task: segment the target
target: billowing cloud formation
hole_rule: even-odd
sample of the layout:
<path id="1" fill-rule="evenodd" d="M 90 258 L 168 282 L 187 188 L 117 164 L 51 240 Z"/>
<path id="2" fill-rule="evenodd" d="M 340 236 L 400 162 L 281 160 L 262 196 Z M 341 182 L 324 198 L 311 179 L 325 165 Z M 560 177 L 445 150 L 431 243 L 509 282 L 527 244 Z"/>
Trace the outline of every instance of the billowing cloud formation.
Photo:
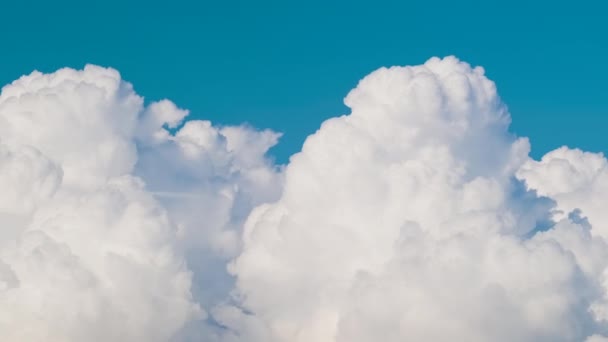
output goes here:
<path id="1" fill-rule="evenodd" d="M 554 199 L 557 203 L 555 215 L 561 217 L 569 212 L 578 209 L 582 211 L 592 224 L 594 233 L 608 239 L 608 212 L 605 207 L 608 202 L 608 162 L 602 154 L 585 152 L 577 149 L 570 149 L 563 147 L 546 154 L 540 161 L 529 160 L 518 172 L 518 176 L 526 181 L 530 188 L 536 189 L 539 194 Z"/>
<path id="2" fill-rule="evenodd" d="M 587 195 L 606 161 L 601 156 L 563 150 L 554 152 L 538 164 L 528 159 L 529 142 L 508 132 L 510 117 L 482 68 L 474 68 L 453 58 L 433 59 L 421 66 L 383 68 L 364 78 L 345 100 L 353 113 L 326 121 L 287 166 L 284 192 L 278 202 L 257 208 L 250 217 L 244 235 L 244 251 L 230 267 L 237 278 L 237 292 L 241 308 L 229 306 L 217 312 L 223 323 L 237 331 L 246 340 L 303 342 L 308 341 L 581 341 L 606 329 L 602 321 L 606 287 L 604 283 L 608 249 L 600 234 L 595 234 L 595 217 L 585 220 L 586 211 L 572 212 L 578 199 Z M 558 195 L 555 199 L 566 214 L 552 222 L 553 200 L 538 195 Z M 571 164 L 555 171 L 551 161 L 564 152 Z"/>
<path id="3" fill-rule="evenodd" d="M 276 197 L 281 181 L 280 176 L 264 157 L 266 150 L 277 142 L 278 135 L 270 131 L 256 131 L 246 127 L 215 127 L 206 121 L 189 121 L 180 126 L 187 113 L 166 100 L 144 107 L 143 101 L 115 70 L 88 66 L 82 71 L 66 69 L 47 75 L 35 72 L 3 88 L 0 97 L 0 248 L 0 336 L 6 341 L 168 341 L 189 322 L 206 318 L 205 306 L 214 304 L 212 299 L 202 296 L 203 288 L 213 289 L 213 280 L 227 278 L 224 265 L 240 248 L 239 230 L 251 207 Z"/>
<path id="4" fill-rule="evenodd" d="M 510 115 L 484 71 L 452 58 L 433 58 L 421 66 L 382 68 L 365 77 L 345 100 L 352 113 L 325 121 L 284 168 L 273 165 L 264 155 L 278 140 L 279 134 L 243 126 L 217 127 L 207 121 L 187 120 L 188 112 L 165 100 L 146 105 L 115 70 L 89 66 L 81 71 L 64 69 L 51 74 L 32 73 L 3 88 L 0 100 L 0 335 L 6 341 L 146 341 L 289 342 L 446 341 L 605 341 L 608 331 L 608 218 L 601 205 L 608 200 L 608 161 L 601 155 L 561 147 L 537 161 L 528 158 L 529 142 L 509 132 Z"/>

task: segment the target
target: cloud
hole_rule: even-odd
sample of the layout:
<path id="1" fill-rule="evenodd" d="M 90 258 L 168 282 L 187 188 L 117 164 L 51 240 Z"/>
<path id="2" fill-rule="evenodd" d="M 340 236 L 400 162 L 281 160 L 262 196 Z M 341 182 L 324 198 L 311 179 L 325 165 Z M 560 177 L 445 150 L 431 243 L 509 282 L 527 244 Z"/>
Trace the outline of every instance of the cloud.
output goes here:
<path id="1" fill-rule="evenodd" d="M 608 218 L 604 212 L 608 161 L 601 155 L 563 147 L 536 161 L 529 157 L 529 141 L 510 132 L 510 114 L 482 69 L 449 57 L 432 59 L 419 66 L 382 68 L 365 77 L 344 99 L 352 113 L 325 121 L 286 166 L 275 165 L 266 155 L 281 134 L 248 126 L 218 126 L 204 120 L 189 120 L 189 113 L 168 100 L 146 103 L 116 70 L 87 65 L 83 70 L 62 69 L 50 74 L 32 73 L 4 87 L 0 97 L 0 335 L 7 341 L 204 341 L 217 342 L 500 341 L 603 341 L 608 335 L 608 248 L 606 240 Z"/>
<path id="2" fill-rule="evenodd" d="M 530 167 L 528 140 L 509 133 L 510 117 L 492 82 L 485 77 L 484 71 L 452 58 L 432 59 L 421 66 L 382 68 L 365 77 L 345 100 L 352 114 L 327 120 L 305 143 L 301 152 L 293 156 L 286 169 L 283 195 L 276 203 L 256 208 L 246 224 L 243 252 L 230 267 L 236 278 L 239 304 L 217 315 L 244 340 L 275 341 L 514 341 L 580 341 L 605 329 L 597 310 L 605 304 L 606 243 L 577 212 L 552 222 L 553 199 L 537 196 L 554 194 L 531 181 L 524 183 L 517 176 Z M 578 179 L 567 192 L 590 180 L 599 156 L 579 158 Z M 544 179 L 543 171 L 537 167 L 538 179 Z M 561 184 L 562 178 L 552 178 L 555 184 Z"/>
<path id="3" fill-rule="evenodd" d="M 517 175 L 527 183 L 529 187 L 535 189 L 539 194 L 550 197 L 558 203 L 554 215 L 561 217 L 570 212 L 579 209 L 589 220 L 593 227 L 593 232 L 604 238 L 608 238 L 608 213 L 603 205 L 608 199 L 608 162 L 602 153 L 584 152 L 578 149 L 570 149 L 565 146 L 545 154 L 540 161 L 530 160 L 518 171 Z"/>
<path id="4" fill-rule="evenodd" d="M 197 322 L 205 330 L 206 307 L 223 298 L 215 296 L 214 289 L 222 278 L 229 288 L 232 280 L 225 271 L 225 263 L 239 248 L 239 231 L 249 210 L 262 202 L 273 199 L 281 183 L 280 171 L 265 158 L 264 153 L 276 143 L 279 135 L 270 131 L 258 131 L 248 127 L 216 127 L 205 121 L 184 121 L 188 113 L 167 100 L 144 105 L 143 99 L 112 69 L 88 66 L 81 70 L 63 69 L 51 74 L 32 73 L 4 87 L 0 96 L 0 244 L 0 335 L 8 341 L 169 341 L 191 322 Z"/>

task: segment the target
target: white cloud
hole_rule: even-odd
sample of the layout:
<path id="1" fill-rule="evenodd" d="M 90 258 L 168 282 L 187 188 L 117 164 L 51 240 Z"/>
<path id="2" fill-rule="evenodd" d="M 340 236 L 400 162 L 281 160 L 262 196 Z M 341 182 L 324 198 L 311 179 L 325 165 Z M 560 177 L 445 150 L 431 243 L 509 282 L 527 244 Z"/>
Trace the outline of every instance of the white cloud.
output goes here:
<path id="1" fill-rule="evenodd" d="M 499 341 L 603 341 L 608 333 L 608 245 L 608 219 L 602 206 L 608 198 L 607 160 L 601 155 L 561 147 L 537 162 L 529 158 L 529 142 L 509 132 L 510 115 L 484 71 L 450 57 L 432 59 L 421 66 L 382 68 L 365 77 L 345 99 L 352 113 L 325 121 L 283 169 L 266 158 L 267 150 L 277 143 L 280 134 L 247 126 L 218 127 L 205 120 L 188 120 L 189 113 L 167 100 L 147 104 L 115 70 L 91 66 L 81 70 L 63 69 L 51 74 L 32 73 L 3 88 L 0 99 L 0 336 L 7 341 L 214 341 L 218 342 Z"/>
<path id="2" fill-rule="evenodd" d="M 580 209 L 594 227 L 593 232 L 607 239 L 608 236 L 608 213 L 604 207 L 608 200 L 608 160 L 600 153 L 584 152 L 578 149 L 570 149 L 566 147 L 562 147 L 546 154 L 540 161 L 529 159 L 518 172 L 518 177 L 524 179 L 530 188 L 536 189 L 539 194 L 553 198 L 557 203 L 556 217 L 562 217 L 573 210 Z"/>
<path id="3" fill-rule="evenodd" d="M 243 341 L 253 341 L 252 336 L 262 336 L 259 341 L 494 341 L 580 341 L 604 328 L 592 310 L 604 301 L 603 283 L 607 249 L 604 240 L 594 235 L 584 220 L 575 215 L 553 224 L 549 218 L 553 202 L 528 190 L 514 175 L 528 159 L 529 142 L 508 132 L 510 118 L 492 83 L 485 76 L 482 68 L 474 68 L 451 57 L 442 60 L 433 58 L 422 66 L 382 68 L 364 78 L 345 100 L 353 113 L 326 121 L 287 166 L 284 192 L 279 202 L 256 209 L 246 225 L 244 250 L 231 267 L 238 279 L 236 288 L 244 312 L 219 315 L 223 323 L 234 328 Z"/>
<path id="4" fill-rule="evenodd" d="M 185 325 L 195 322 L 205 331 L 205 306 L 221 301 L 228 289 L 214 297 L 220 278 L 230 288 L 232 280 L 225 272 L 226 259 L 238 252 L 241 223 L 253 206 L 276 197 L 281 181 L 280 173 L 264 157 L 265 151 L 277 142 L 278 135 L 270 131 L 259 132 L 247 127 L 215 127 L 206 121 L 188 121 L 180 127 L 188 112 L 165 100 L 145 106 L 143 101 L 115 70 L 88 65 L 83 71 L 63 69 L 51 74 L 32 73 L 3 88 L 0 97 L 0 260 L 0 334 L 4 341 L 167 341 L 178 335 Z"/>

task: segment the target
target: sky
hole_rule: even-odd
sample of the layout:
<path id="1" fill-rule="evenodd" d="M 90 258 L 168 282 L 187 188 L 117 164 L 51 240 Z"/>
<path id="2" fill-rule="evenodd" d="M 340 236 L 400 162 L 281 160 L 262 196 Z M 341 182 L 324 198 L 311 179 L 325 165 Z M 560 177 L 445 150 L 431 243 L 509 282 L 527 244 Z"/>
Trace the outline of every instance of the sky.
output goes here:
<path id="1" fill-rule="evenodd" d="M 365 342 L 378 341 L 481 342 L 608 342 L 608 161 L 605 134 L 606 25 L 600 3 L 580 1 L 575 4 L 476 1 L 340 3 L 290 2 L 104 2 L 85 5 L 81 2 L 12 2 L 1 7 L 0 120 L 0 337 L 7 342 L 85 341 L 168 342 Z"/>
<path id="2" fill-rule="evenodd" d="M 349 113 L 342 100 L 363 76 L 383 66 L 420 64 L 431 57 L 453 55 L 474 65 L 482 65 L 496 84 L 514 119 L 513 129 L 533 141 L 533 155 L 537 157 L 564 144 L 592 151 L 608 151 L 608 142 L 603 138 L 608 116 L 608 106 L 605 95 L 608 67 L 604 61 L 608 48 L 605 38 L 608 28 L 603 14 L 608 10 L 605 2 L 584 0 L 574 3 L 566 1 L 378 1 L 371 5 L 365 1 L 188 1 L 152 2 L 112 0 L 83 5 L 80 1 L 13 1 L 3 4 L 0 19 L 4 45 L 0 70 L 0 83 L 5 84 L 33 70 L 49 72 L 65 66 L 80 68 L 89 63 L 116 68 L 149 101 L 169 98 L 178 105 L 189 109 L 194 117 L 207 118 L 219 124 L 249 123 L 257 128 L 270 128 L 285 134 L 271 152 L 282 164 L 300 148 L 305 138 L 318 128 L 318 123 L 329 117 Z"/>

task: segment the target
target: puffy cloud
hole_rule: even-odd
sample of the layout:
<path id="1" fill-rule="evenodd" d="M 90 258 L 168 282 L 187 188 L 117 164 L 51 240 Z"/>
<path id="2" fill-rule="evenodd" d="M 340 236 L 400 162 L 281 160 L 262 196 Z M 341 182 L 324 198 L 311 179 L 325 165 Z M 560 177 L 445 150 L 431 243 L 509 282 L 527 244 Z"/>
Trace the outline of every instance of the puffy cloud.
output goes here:
<path id="1" fill-rule="evenodd" d="M 424 65 L 378 69 L 363 79 L 344 99 L 352 113 L 325 121 L 285 167 L 275 165 L 265 155 L 281 134 L 245 126 L 216 126 L 206 120 L 188 120 L 189 113 L 167 99 L 147 104 L 115 70 L 88 65 L 82 70 L 63 69 L 51 74 L 32 73 L 4 87 L 0 97 L 0 335 L 7 341 L 174 341 L 246 342 L 471 341 L 604 341 L 608 335 L 608 218 L 601 208 L 608 190 L 607 162 L 603 155 L 561 148 L 536 161 L 529 158 L 529 141 L 509 132 L 510 115 L 483 70 L 450 57 L 429 59 Z"/>
<path id="2" fill-rule="evenodd" d="M 569 212 L 578 209 L 587 217 L 594 228 L 593 232 L 605 238 L 608 237 L 608 213 L 605 209 L 605 204 L 608 200 L 608 160 L 600 153 L 584 152 L 578 149 L 571 149 L 563 147 L 546 154 L 540 161 L 528 160 L 518 172 L 518 177 L 525 180 L 529 187 L 535 189 L 539 194 L 553 198 L 557 202 L 556 217 L 562 217 Z"/>
<path id="3" fill-rule="evenodd" d="M 237 279 L 236 304 L 213 313 L 220 322 L 236 331 L 230 338 L 246 341 L 436 341 L 581 341 L 606 329 L 600 311 L 605 302 L 606 243 L 577 211 L 560 219 L 550 215 L 555 201 L 543 196 L 554 194 L 529 180 L 525 185 L 517 176 L 529 168 L 528 141 L 509 132 L 510 115 L 498 97 L 494 83 L 484 77 L 484 71 L 450 57 L 443 59 L 433 58 L 421 66 L 382 68 L 365 77 L 345 99 L 352 113 L 328 120 L 305 143 L 301 152 L 293 156 L 285 171 L 285 185 L 280 201 L 256 208 L 245 226 L 243 252 L 230 267 Z M 588 181 L 599 166 L 597 160 L 583 160 L 574 188 Z M 569 183 L 563 191 L 573 191 Z M 559 188 L 561 178 L 554 179 Z"/>
<path id="4" fill-rule="evenodd" d="M 0 96 L 0 313 L 0 334 L 5 341 L 168 341 L 177 337 L 187 324 L 196 323 L 201 331 L 207 329 L 205 307 L 223 299 L 227 290 L 214 290 L 221 278 L 230 289 L 232 280 L 225 270 L 226 259 L 238 252 L 242 223 L 252 207 L 275 198 L 281 183 L 280 171 L 265 158 L 265 152 L 276 143 L 279 135 L 270 131 L 258 131 L 248 127 L 216 127 L 205 121 L 184 121 L 188 113 L 167 100 L 146 105 L 116 70 L 87 65 L 82 71 L 63 69 L 51 74 L 32 73 L 4 87 Z"/>

